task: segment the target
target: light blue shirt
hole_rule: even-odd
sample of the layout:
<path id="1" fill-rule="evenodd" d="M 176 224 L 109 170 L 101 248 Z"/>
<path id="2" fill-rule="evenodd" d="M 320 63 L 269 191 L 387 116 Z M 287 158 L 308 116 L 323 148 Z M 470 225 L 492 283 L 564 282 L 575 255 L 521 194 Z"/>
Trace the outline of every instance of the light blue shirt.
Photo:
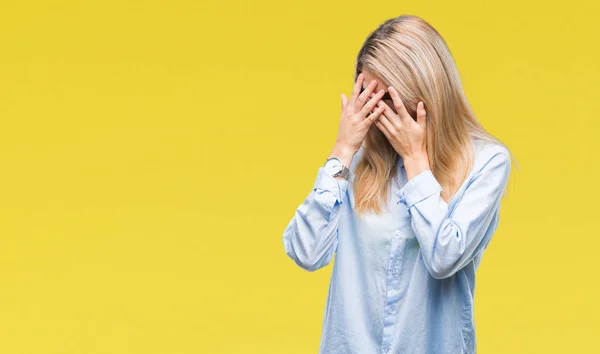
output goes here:
<path id="1" fill-rule="evenodd" d="M 283 233 L 283 243 L 286 254 L 300 267 L 308 271 L 315 271 L 329 264 L 335 255 L 322 326 L 319 354 L 364 354 L 379 353 L 444 354 L 477 353 L 473 309 L 476 270 L 498 224 L 501 197 L 507 184 L 511 166 L 509 152 L 504 146 L 474 141 L 475 161 L 469 176 L 448 204 L 441 197 L 442 188 L 429 169 L 407 181 L 402 159 L 399 155 L 398 176 L 392 183 L 389 202 L 383 214 L 370 213 L 360 216 L 354 212 L 354 195 L 352 187 L 355 167 L 363 152 L 362 148 L 357 152 L 350 167 L 351 181 L 336 179 L 325 172 L 324 167 L 319 167 L 313 188 L 299 207 Z"/>

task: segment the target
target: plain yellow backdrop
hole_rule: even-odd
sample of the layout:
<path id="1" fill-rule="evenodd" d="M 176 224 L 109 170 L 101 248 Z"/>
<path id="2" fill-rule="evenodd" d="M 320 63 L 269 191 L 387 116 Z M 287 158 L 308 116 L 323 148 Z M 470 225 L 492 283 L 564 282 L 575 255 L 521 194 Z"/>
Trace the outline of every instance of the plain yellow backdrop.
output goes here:
<path id="1" fill-rule="evenodd" d="M 500 226 L 478 270 L 475 313 L 479 353 L 599 353 L 600 312 L 598 184 L 600 146 L 597 98 L 599 93 L 598 2 L 482 1 L 175 1 L 63 1 L 2 1 L 0 8 L 0 354 L 99 353 L 317 353 L 331 266 L 312 273 L 300 269 L 285 255 L 281 236 L 295 209 L 309 193 L 317 172 L 333 146 L 339 122 L 341 93 L 351 94 L 356 53 L 368 33 L 386 19 L 405 13 L 424 17 L 444 36 L 456 61 L 468 99 L 483 125 L 510 147 L 517 160 L 502 209 Z"/>

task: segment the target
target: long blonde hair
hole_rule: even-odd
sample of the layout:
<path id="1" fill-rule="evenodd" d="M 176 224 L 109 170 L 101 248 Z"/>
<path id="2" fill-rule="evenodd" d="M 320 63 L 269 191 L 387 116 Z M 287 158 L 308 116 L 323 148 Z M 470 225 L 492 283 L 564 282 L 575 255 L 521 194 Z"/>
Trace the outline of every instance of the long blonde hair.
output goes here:
<path id="1" fill-rule="evenodd" d="M 478 121 L 465 96 L 457 69 L 447 44 L 435 28 L 421 18 L 413 15 L 403 15 L 386 20 L 367 36 L 358 54 L 355 67 L 355 81 L 362 70 L 367 70 L 387 85 L 395 88 L 410 115 L 416 117 L 416 104 L 422 99 L 427 115 L 427 137 L 426 146 L 432 173 L 443 188 L 442 197 L 446 202 L 450 201 L 470 173 L 474 159 L 472 139 L 477 139 L 506 146 L 486 131 Z M 355 209 L 359 214 L 371 210 L 376 213 L 382 212 L 381 201 L 387 201 L 392 179 L 397 175 L 398 155 L 383 133 L 373 124 L 363 143 L 363 153 L 354 170 L 355 177 L 352 186 L 355 197 Z"/>

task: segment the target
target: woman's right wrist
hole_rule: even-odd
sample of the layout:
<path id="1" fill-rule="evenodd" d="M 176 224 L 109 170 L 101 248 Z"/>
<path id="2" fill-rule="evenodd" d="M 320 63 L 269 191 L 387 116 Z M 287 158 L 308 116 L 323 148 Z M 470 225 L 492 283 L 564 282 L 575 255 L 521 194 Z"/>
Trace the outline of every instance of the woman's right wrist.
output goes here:
<path id="1" fill-rule="evenodd" d="M 353 158 L 356 153 L 356 151 L 348 146 L 343 144 L 335 144 L 329 156 L 330 157 L 335 157 L 339 158 L 346 167 L 350 168 Z"/>

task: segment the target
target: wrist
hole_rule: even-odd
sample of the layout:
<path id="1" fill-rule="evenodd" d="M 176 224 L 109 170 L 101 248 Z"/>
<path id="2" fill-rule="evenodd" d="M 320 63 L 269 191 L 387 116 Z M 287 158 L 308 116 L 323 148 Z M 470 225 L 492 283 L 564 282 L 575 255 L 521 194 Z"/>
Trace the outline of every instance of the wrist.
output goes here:
<path id="1" fill-rule="evenodd" d="M 336 143 L 333 148 L 329 156 L 330 157 L 336 157 L 340 159 L 345 166 L 349 168 L 356 152 L 355 150 L 346 145 Z"/>
<path id="2" fill-rule="evenodd" d="M 413 154 L 409 156 L 402 156 L 403 161 L 406 163 L 410 163 L 419 164 L 425 161 L 427 161 L 428 163 L 429 158 L 427 152 L 422 152 L 424 153 L 419 153 Z"/>
<path id="3" fill-rule="evenodd" d="M 404 167 L 406 171 L 407 179 L 410 180 L 414 177 L 423 172 L 431 169 L 428 156 L 425 152 L 424 154 L 419 154 L 403 157 Z"/>

